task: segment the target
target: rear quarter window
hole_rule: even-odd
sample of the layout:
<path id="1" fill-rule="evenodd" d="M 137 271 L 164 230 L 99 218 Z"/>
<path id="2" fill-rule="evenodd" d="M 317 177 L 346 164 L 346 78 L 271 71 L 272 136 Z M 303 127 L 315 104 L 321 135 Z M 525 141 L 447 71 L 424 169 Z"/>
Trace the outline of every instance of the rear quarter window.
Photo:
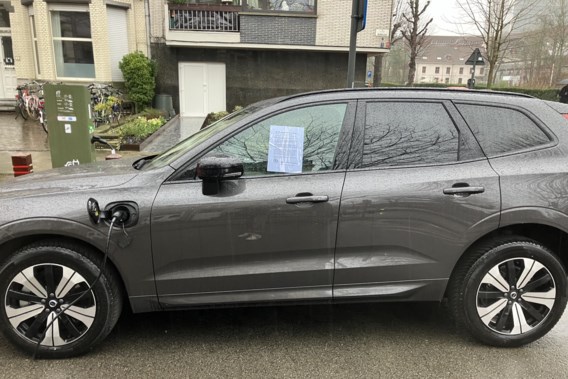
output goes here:
<path id="1" fill-rule="evenodd" d="M 455 104 L 474 134 L 484 152 L 488 156 L 494 156 L 518 151 L 544 145 L 550 142 L 550 139 L 537 124 L 526 115 L 518 110 L 494 106 L 463 104 Z"/>

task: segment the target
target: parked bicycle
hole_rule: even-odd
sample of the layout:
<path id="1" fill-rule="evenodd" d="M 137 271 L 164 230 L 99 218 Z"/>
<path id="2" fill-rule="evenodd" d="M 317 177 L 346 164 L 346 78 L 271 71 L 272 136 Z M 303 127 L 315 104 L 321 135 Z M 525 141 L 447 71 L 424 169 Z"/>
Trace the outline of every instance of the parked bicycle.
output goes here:
<path id="1" fill-rule="evenodd" d="M 40 124 L 45 132 L 47 133 L 47 126 L 45 114 L 45 103 L 43 97 L 43 87 L 45 83 L 41 83 L 36 81 L 31 82 L 17 87 L 16 102 L 16 119 L 20 114 L 26 121 L 29 117 L 34 120 L 39 120 Z"/>
<path id="2" fill-rule="evenodd" d="M 125 113 L 122 106 L 123 102 L 123 95 L 120 90 L 116 89 L 111 85 L 93 83 L 88 86 L 88 88 L 91 94 L 91 103 L 95 128 L 103 124 L 110 124 L 115 122 L 119 125 L 121 116 Z"/>

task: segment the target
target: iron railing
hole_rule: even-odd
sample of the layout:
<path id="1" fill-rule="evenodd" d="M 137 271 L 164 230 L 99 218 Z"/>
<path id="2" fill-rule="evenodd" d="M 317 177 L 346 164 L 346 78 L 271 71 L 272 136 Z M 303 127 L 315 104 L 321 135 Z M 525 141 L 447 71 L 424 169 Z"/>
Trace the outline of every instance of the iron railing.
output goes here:
<path id="1" fill-rule="evenodd" d="M 239 32 L 240 30 L 238 7 L 188 7 L 178 8 L 170 6 L 169 11 L 170 16 L 169 25 L 169 29 L 173 31 L 199 31 L 222 32 Z"/>

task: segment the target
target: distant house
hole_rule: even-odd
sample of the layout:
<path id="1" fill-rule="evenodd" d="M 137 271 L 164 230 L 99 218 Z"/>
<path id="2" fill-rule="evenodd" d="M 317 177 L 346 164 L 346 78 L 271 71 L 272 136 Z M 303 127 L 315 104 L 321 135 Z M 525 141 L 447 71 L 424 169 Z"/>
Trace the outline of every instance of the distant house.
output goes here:
<path id="1" fill-rule="evenodd" d="M 464 64 L 476 48 L 479 48 L 483 55 L 484 49 L 482 39 L 478 37 L 440 36 L 433 36 L 429 38 L 429 44 L 424 49 L 420 56 L 417 57 L 416 66 L 415 83 L 441 83 L 448 84 L 465 85 L 471 76 L 472 66 Z M 477 65 L 475 73 L 476 84 L 486 83 L 488 67 L 483 65 Z"/>
<path id="2" fill-rule="evenodd" d="M 321 0 L 194 0 L 182 5 L 170 3 L 163 0 L 152 0 L 151 5 L 151 27 L 152 57 L 157 60 L 158 76 L 158 91 L 172 95 L 175 105 L 183 116 L 203 116 L 212 111 L 231 109 L 236 105 L 245 105 L 267 98 L 305 91 L 346 86 L 351 12 L 351 1 Z M 365 30 L 358 34 L 358 53 L 356 71 L 356 81 L 362 84 L 365 80 L 367 55 L 385 54 L 389 49 L 388 35 L 390 27 L 392 0 L 369 1 Z"/>
<path id="3" fill-rule="evenodd" d="M 132 0 L 14 0 L 12 3 L 13 9 L 10 15 L 10 23 L 19 27 L 12 28 L 13 49 L 16 75 L 19 81 L 36 80 L 86 83 L 91 82 L 123 82 L 122 74 L 117 64 L 125 54 L 137 50 L 148 53 L 148 39 L 145 12 L 145 1 Z"/>

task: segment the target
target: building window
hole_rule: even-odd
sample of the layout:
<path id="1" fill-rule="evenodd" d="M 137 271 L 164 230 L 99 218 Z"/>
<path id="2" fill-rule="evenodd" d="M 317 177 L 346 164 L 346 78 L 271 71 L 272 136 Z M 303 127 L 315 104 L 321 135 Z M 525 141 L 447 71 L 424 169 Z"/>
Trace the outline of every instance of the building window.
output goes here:
<path id="1" fill-rule="evenodd" d="M 445 84 L 449 84 L 449 78 L 445 78 Z"/>
<path id="2" fill-rule="evenodd" d="M 479 73 L 481 75 L 485 74 L 484 73 L 484 68 L 480 68 Z"/>
<path id="3" fill-rule="evenodd" d="M 423 66 L 422 69 L 422 73 L 425 74 L 426 72 L 426 68 L 427 70 L 426 66 Z"/>
<path id="4" fill-rule="evenodd" d="M 461 67 L 459 69 L 459 73 L 461 76 L 464 72 L 464 69 L 465 68 Z"/>
<path id="5" fill-rule="evenodd" d="M 10 28 L 10 23 L 9 12 L 5 9 L 0 9 L 0 28 Z"/>
<path id="6" fill-rule="evenodd" d="M 310 13 L 315 13 L 316 9 L 316 0 L 242 0 L 243 10 L 252 11 L 260 11 L 287 12 Z"/>
<path id="7" fill-rule="evenodd" d="M 35 18 L 33 12 L 33 8 L 29 6 L 29 16 L 31 33 L 33 49 L 35 67 L 36 71 L 36 75 L 41 75 L 41 71 L 39 59 L 38 48 L 37 36 L 35 24 Z"/>
<path id="8" fill-rule="evenodd" d="M 458 80 L 458 84 L 462 84 L 463 82 L 462 78 L 459 78 Z"/>
<path id="9" fill-rule="evenodd" d="M 451 72 L 451 69 L 452 68 L 448 67 L 446 69 L 446 73 L 448 76 Z"/>
<path id="10" fill-rule="evenodd" d="M 434 78 L 434 83 L 439 83 L 439 78 L 437 77 Z"/>
<path id="11" fill-rule="evenodd" d="M 439 74 L 440 72 L 440 67 L 435 67 L 435 74 Z"/>
<path id="12" fill-rule="evenodd" d="M 55 60 L 58 77 L 75 78 L 95 78 L 95 72 L 92 39 L 91 36 L 90 13 L 83 11 L 51 11 L 51 17 Z"/>

